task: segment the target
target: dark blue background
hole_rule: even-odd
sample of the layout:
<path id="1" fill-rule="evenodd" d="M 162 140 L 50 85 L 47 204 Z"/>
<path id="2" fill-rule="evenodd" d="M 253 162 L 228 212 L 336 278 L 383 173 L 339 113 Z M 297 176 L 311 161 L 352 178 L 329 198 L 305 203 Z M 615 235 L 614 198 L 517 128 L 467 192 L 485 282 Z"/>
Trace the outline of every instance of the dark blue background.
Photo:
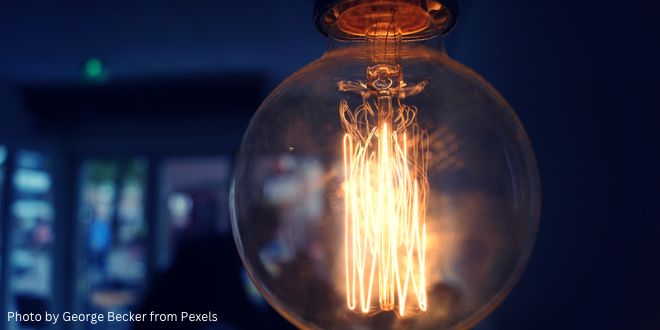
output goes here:
<path id="1" fill-rule="evenodd" d="M 449 55 L 480 73 L 502 93 L 521 117 L 536 151 L 542 180 L 543 208 L 537 243 L 529 265 L 513 292 L 479 328 L 489 329 L 660 329 L 660 114 L 660 14 L 653 1 L 594 1 L 462 0 L 461 15 L 454 31 L 445 39 Z M 169 146 L 180 151 L 234 151 L 249 117 L 263 97 L 282 79 L 322 54 L 326 42 L 314 29 L 311 14 L 312 2 L 300 0 L 260 1 L 82 1 L 30 0 L 0 4 L 0 142 L 18 145 L 36 145 L 75 157 L 90 152 L 108 154 L 141 151 L 157 154 Z M 109 73 L 106 83 L 121 91 L 132 83 L 175 81 L 172 90 L 185 90 L 187 77 L 198 77 L 221 90 L 226 81 L 243 79 L 250 92 L 226 94 L 221 101 L 211 93 L 194 94 L 202 103 L 192 115 L 173 110 L 154 125 L 141 125 L 156 114 L 158 92 L 146 101 L 143 121 L 128 120 L 129 112 L 95 111 L 85 115 L 64 108 L 67 92 L 75 97 L 101 87 L 83 80 L 83 63 L 92 56 L 103 60 Z M 226 102 L 241 112 L 217 113 L 208 110 Z M 140 108 L 140 101 L 120 93 L 129 105 Z M 171 128 L 181 119 L 188 118 L 186 126 Z M 125 129 L 121 134 L 112 130 L 118 124 Z M 181 140 L 192 132 L 197 134 L 195 138 Z M 54 109 L 46 110 L 51 99 Z M 70 197 L 58 197 L 66 203 Z"/>

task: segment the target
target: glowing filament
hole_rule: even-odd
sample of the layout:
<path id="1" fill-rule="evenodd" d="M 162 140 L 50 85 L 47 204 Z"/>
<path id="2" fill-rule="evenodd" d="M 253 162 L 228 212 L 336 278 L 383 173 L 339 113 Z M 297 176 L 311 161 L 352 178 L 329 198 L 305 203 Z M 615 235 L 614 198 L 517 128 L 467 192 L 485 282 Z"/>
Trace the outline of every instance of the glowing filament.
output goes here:
<path id="1" fill-rule="evenodd" d="M 353 112 L 343 100 L 340 111 L 345 133 L 343 140 L 345 223 L 345 255 L 346 301 L 349 309 L 365 313 L 396 310 L 401 317 L 409 310 L 427 311 L 427 303 L 425 258 L 426 234 L 425 214 L 428 195 L 427 164 L 428 135 L 415 124 L 415 108 L 402 105 L 393 120 L 373 119 L 370 122 L 378 122 L 377 126 L 370 126 L 369 122 L 374 113 L 367 102 Z"/>

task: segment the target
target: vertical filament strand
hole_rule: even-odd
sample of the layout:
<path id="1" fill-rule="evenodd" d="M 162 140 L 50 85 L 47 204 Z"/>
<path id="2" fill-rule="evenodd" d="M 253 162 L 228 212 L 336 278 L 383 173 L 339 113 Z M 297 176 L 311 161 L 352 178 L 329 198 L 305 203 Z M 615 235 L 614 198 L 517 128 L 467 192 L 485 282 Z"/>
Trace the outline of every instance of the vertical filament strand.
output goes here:
<path id="1" fill-rule="evenodd" d="M 369 126 L 367 112 L 361 107 L 353 114 L 343 101 L 341 107 L 343 124 L 346 132 L 343 139 L 345 230 L 345 271 L 347 308 L 365 313 L 396 310 L 400 316 L 404 316 L 407 310 L 417 309 L 427 311 L 426 273 L 425 262 L 426 228 L 425 217 L 428 194 L 428 183 L 426 170 L 428 154 L 428 135 L 415 124 L 414 108 L 406 107 L 406 111 L 413 112 L 412 116 L 401 116 L 393 125 L 384 120 L 375 127 Z M 408 129 L 413 139 L 408 139 Z"/>

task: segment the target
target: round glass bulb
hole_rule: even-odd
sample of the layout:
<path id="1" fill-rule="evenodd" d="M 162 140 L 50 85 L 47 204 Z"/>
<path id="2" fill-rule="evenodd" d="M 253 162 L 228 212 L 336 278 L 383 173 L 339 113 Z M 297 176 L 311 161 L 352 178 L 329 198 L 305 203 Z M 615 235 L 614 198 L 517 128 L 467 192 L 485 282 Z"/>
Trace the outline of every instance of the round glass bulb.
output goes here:
<path id="1" fill-rule="evenodd" d="M 326 54 L 282 82 L 258 109 L 245 134 L 236 165 L 231 197 L 232 225 L 239 252 L 252 280 L 268 302 L 290 321 L 301 328 L 343 329 L 437 329 L 470 327 L 484 317 L 508 294 L 524 267 L 532 249 L 538 223 L 540 202 L 538 172 L 529 139 L 512 109 L 493 87 L 472 71 L 446 56 L 439 32 L 416 39 L 377 21 L 362 38 L 333 35 Z"/>

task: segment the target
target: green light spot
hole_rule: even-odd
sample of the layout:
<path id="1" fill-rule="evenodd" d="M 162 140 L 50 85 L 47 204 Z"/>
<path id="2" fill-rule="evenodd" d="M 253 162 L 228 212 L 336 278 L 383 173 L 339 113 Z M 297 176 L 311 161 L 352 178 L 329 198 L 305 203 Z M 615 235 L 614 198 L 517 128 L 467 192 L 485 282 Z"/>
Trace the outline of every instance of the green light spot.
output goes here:
<path id="1" fill-rule="evenodd" d="M 97 79 L 102 78 L 104 72 L 103 63 L 97 58 L 89 58 L 85 63 L 85 74 L 88 78 L 93 79 Z"/>

